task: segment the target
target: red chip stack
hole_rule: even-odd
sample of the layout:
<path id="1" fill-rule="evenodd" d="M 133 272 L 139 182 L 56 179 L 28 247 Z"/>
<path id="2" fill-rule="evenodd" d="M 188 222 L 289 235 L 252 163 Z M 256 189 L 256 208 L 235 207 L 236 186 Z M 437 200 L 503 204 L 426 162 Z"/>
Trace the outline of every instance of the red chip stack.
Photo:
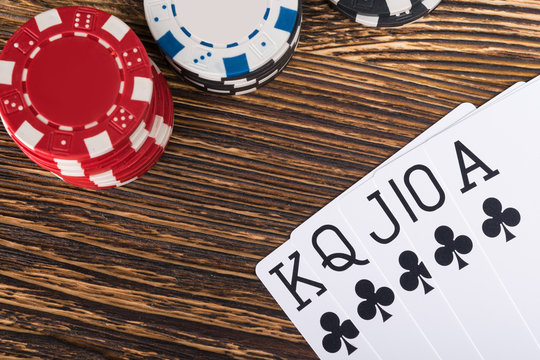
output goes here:
<path id="1" fill-rule="evenodd" d="M 97 189 L 118 187 L 134 181 L 150 170 L 161 157 L 172 133 L 174 122 L 172 98 L 165 79 L 157 67 L 149 58 L 139 38 L 127 25 L 116 17 L 100 10 L 83 7 L 63 7 L 41 13 L 22 26 L 10 39 L 0 55 L 0 114 L 6 130 L 24 153 L 37 164 L 52 172 L 65 181 L 77 186 Z"/>

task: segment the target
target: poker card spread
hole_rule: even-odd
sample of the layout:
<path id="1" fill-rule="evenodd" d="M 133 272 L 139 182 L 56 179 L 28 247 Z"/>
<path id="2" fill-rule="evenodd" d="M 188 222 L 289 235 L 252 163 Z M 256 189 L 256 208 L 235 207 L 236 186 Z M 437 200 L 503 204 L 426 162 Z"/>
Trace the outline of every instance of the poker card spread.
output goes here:
<path id="1" fill-rule="evenodd" d="M 477 109 L 472 104 L 462 104 L 295 229 L 286 242 L 259 263 L 256 270 L 258 276 L 319 357 L 325 359 L 540 359 L 540 240 L 537 235 L 540 222 L 540 142 L 540 77 L 525 83 L 518 83 Z"/>

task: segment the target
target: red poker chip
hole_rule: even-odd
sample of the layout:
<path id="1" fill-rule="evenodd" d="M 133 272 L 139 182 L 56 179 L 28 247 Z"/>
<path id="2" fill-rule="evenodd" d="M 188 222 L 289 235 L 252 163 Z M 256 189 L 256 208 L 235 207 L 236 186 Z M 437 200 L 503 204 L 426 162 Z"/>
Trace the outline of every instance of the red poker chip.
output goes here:
<path id="1" fill-rule="evenodd" d="M 130 136 L 127 145 L 105 156 L 102 156 L 97 159 L 90 159 L 85 161 L 53 159 L 53 160 L 42 158 L 34 155 L 33 160 L 37 162 L 43 167 L 62 176 L 77 177 L 89 176 L 89 175 L 102 172 L 104 168 L 112 168 L 122 161 L 139 151 L 144 151 L 141 147 L 145 144 L 146 140 L 152 129 L 154 117 L 159 96 L 158 95 L 159 79 L 157 79 L 158 70 L 153 67 L 152 72 L 154 83 L 154 96 L 151 102 L 151 110 L 147 117 L 140 123 L 136 131 Z M 39 161 L 36 161 L 36 157 L 38 157 Z"/>
<path id="2" fill-rule="evenodd" d="M 152 96 L 152 84 L 151 69 L 145 49 L 136 34 L 124 23 L 114 16 L 99 10 L 83 7 L 65 7 L 47 11 L 36 16 L 21 27 L 9 40 L 0 56 L 0 113 L 11 134 L 32 151 L 45 157 L 80 160 L 97 157 L 112 151 L 124 142 L 129 134 L 133 133 L 142 118 L 147 114 Z"/>
<path id="3" fill-rule="evenodd" d="M 20 28 L 8 42 L 0 57 L 0 114 L 6 130 L 25 154 L 36 163 L 67 182 L 77 186 L 95 189 L 118 187 L 137 179 L 150 170 L 161 157 L 171 136 L 174 124 L 173 101 L 166 81 L 156 65 L 149 59 L 139 39 L 123 22 L 111 15 L 98 10 L 82 7 L 67 7 L 50 10 L 35 17 Z"/>

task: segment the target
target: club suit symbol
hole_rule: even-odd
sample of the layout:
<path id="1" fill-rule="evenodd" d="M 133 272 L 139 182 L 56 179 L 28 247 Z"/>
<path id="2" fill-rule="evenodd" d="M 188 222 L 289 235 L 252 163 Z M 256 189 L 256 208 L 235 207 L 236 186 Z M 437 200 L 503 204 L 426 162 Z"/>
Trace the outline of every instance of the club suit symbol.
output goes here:
<path id="1" fill-rule="evenodd" d="M 395 297 L 393 291 L 387 287 L 382 287 L 377 290 L 371 281 L 364 279 L 357 282 L 355 289 L 356 294 L 362 299 L 365 299 L 358 305 L 357 309 L 358 315 L 365 320 L 372 320 L 377 314 L 377 310 L 379 311 L 384 323 L 393 316 L 382 308 L 382 306 L 390 306 L 394 301 Z"/>
<path id="2" fill-rule="evenodd" d="M 399 258 L 399 263 L 403 269 L 408 270 L 400 276 L 400 283 L 403 289 L 408 291 L 412 291 L 416 290 L 421 282 L 424 290 L 424 294 L 427 294 L 434 289 L 425 279 L 431 279 L 431 275 L 427 269 L 424 263 L 419 261 L 418 256 L 414 252 L 407 250 L 402 253 Z"/>
<path id="3" fill-rule="evenodd" d="M 507 242 L 515 238 L 515 235 L 509 231 L 508 227 L 513 227 L 519 224 L 521 220 L 521 216 L 518 210 L 510 207 L 503 210 L 503 206 L 499 200 L 495 198 L 487 198 L 483 204 L 483 212 L 490 217 L 482 223 L 482 229 L 485 235 L 491 238 L 495 238 L 504 230 L 506 241 Z"/>
<path id="4" fill-rule="evenodd" d="M 454 233 L 450 227 L 444 225 L 437 228 L 435 232 L 435 240 L 443 246 L 437 249 L 435 253 L 435 259 L 437 263 L 443 266 L 447 266 L 453 263 L 455 257 L 457 261 L 459 270 L 463 269 L 465 267 L 469 264 L 459 256 L 461 255 L 465 255 L 471 252 L 473 248 L 473 244 L 470 238 L 464 235 L 460 235 L 454 238 Z"/>
<path id="5" fill-rule="evenodd" d="M 341 323 L 339 318 L 334 312 L 327 312 L 321 316 L 320 323 L 322 328 L 330 334 L 325 335 L 322 341 L 323 348 L 330 353 L 336 353 L 342 348 L 342 344 L 344 344 L 347 350 L 348 355 L 350 355 L 358 349 L 346 340 L 349 339 L 354 339 L 359 335 L 359 331 L 352 322 L 351 320 L 346 320 Z"/>

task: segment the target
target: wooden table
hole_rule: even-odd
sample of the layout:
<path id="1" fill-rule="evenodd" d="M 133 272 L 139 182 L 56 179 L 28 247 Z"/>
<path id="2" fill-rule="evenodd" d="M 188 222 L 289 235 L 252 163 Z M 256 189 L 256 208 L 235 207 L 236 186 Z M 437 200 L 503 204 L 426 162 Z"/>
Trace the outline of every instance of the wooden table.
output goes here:
<path id="1" fill-rule="evenodd" d="M 139 181 L 117 190 L 89 191 L 66 185 L 28 160 L 1 127 L 0 134 L 0 359 L 41 358 L 84 359 L 310 359 L 316 356 L 253 273 L 257 262 L 286 240 L 294 228 L 457 105 L 467 101 L 479 105 L 517 81 L 527 80 L 540 73 L 540 2 L 536 0 L 445 0 L 430 16 L 414 24 L 395 29 L 371 29 L 355 24 L 328 6 L 327 0 L 305 0 L 304 21 L 299 50 L 285 72 L 268 86 L 246 97 L 217 96 L 193 89 L 174 74 L 161 57 L 145 23 L 142 0 L 72 1 L 50 0 L 0 0 L 0 47 L 29 18 L 49 8 L 75 4 L 96 6 L 125 20 L 143 40 L 149 53 L 165 72 L 175 100 L 175 131 L 161 163 Z"/>

